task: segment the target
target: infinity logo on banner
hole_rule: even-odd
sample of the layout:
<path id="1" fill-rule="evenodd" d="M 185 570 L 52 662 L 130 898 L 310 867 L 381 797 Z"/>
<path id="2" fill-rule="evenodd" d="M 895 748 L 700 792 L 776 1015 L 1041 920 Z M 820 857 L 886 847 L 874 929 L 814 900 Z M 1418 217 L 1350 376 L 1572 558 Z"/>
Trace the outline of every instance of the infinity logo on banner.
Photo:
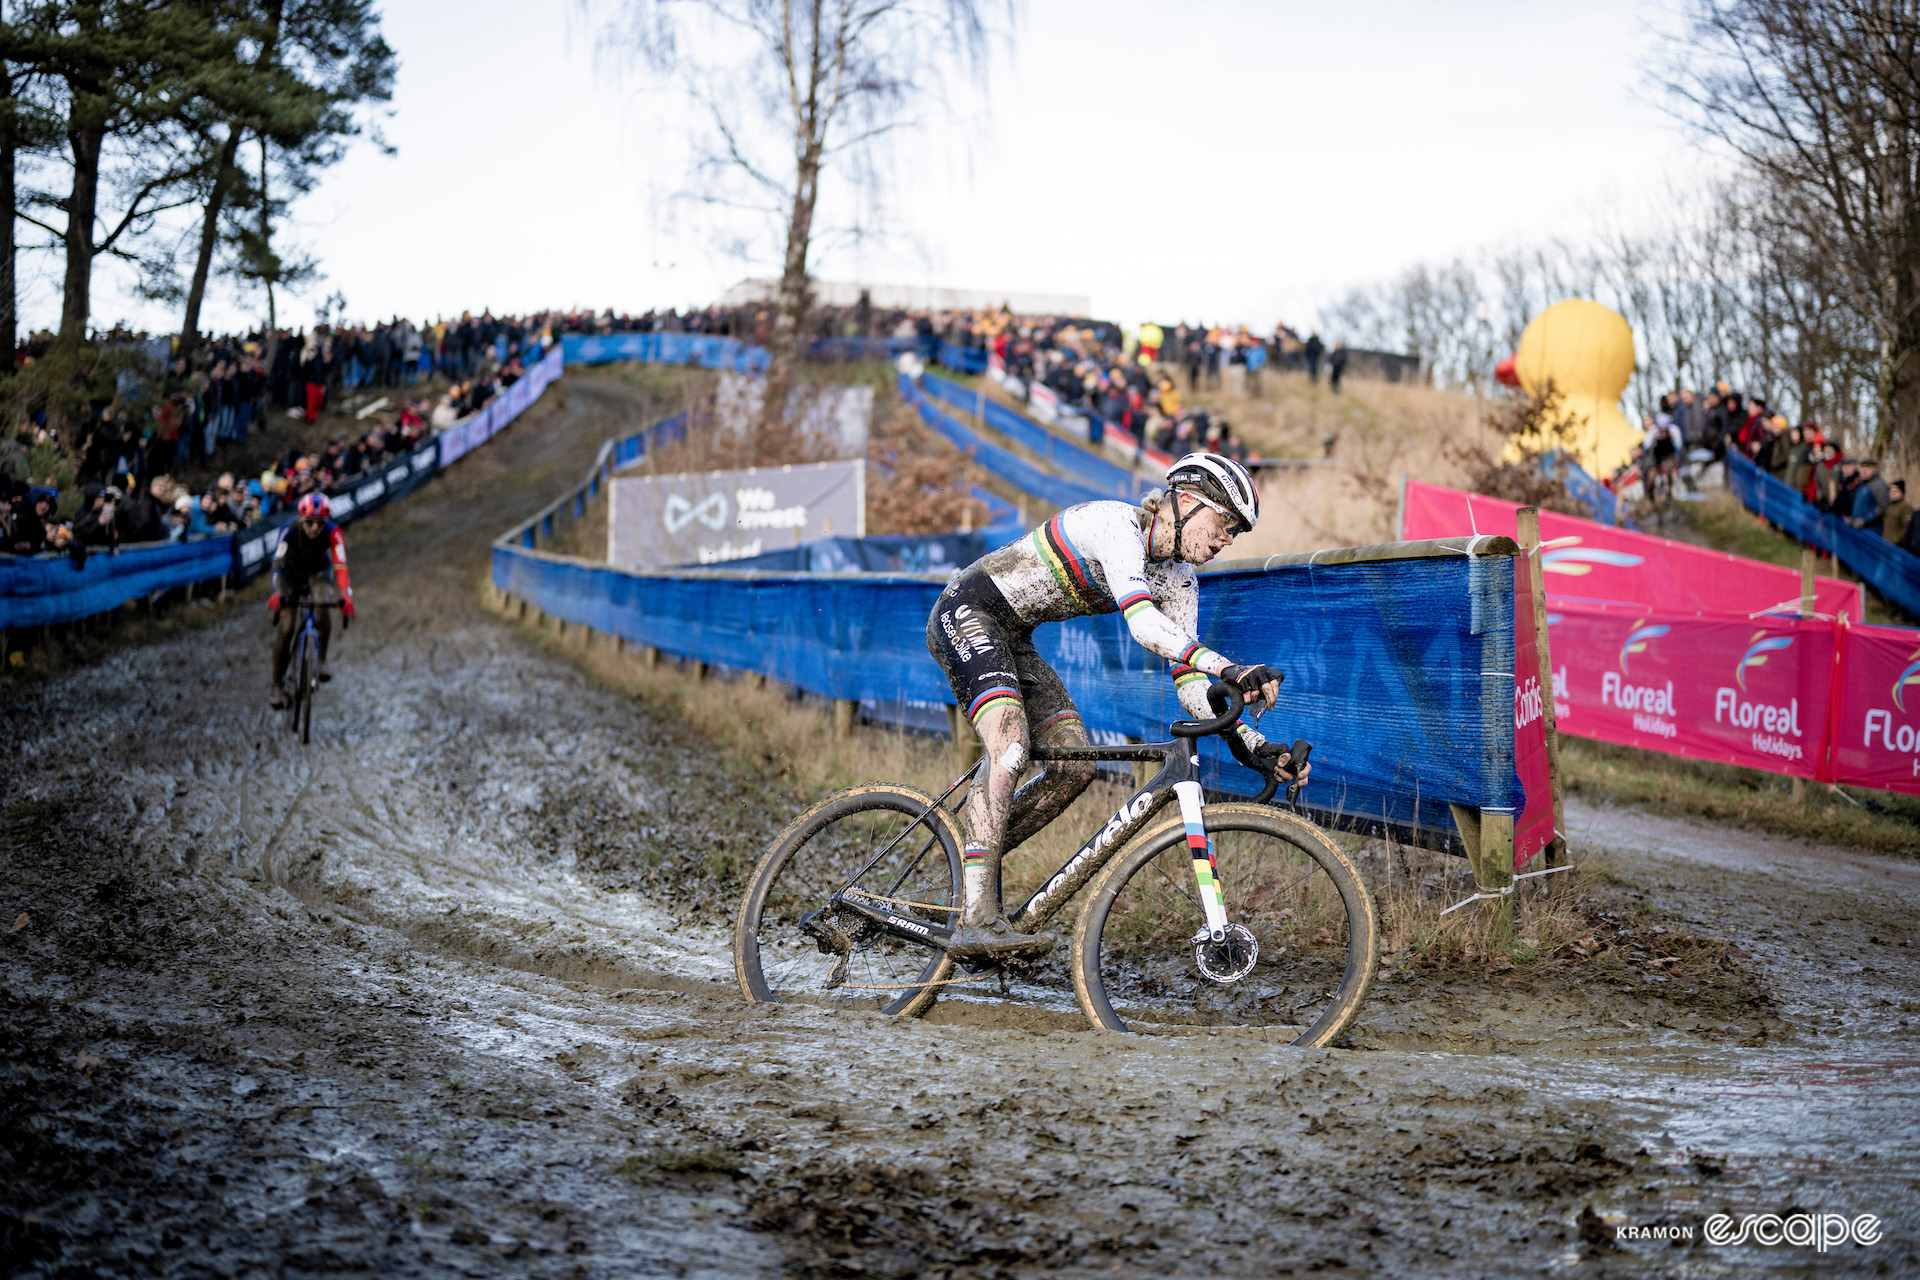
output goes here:
<path id="1" fill-rule="evenodd" d="M 693 520 L 697 520 L 708 528 L 718 531 L 724 527 L 727 514 L 727 501 L 724 493 L 716 492 L 701 500 L 697 505 L 678 494 L 670 495 L 664 504 L 663 523 L 668 533 L 677 533 Z"/>

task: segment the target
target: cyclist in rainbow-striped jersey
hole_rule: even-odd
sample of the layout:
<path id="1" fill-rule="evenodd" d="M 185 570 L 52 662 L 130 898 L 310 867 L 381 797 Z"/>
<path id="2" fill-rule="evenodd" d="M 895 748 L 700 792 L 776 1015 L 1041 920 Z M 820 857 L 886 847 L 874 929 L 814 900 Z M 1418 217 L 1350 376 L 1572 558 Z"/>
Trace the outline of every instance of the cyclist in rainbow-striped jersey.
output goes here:
<path id="1" fill-rule="evenodd" d="M 1052 934 L 1021 934 L 1007 921 L 1001 898 L 1001 859 L 1069 807 L 1095 776 L 1092 763 L 1054 762 L 1016 791 L 1033 743 L 1048 747 L 1090 745 L 1084 723 L 1058 674 L 1039 655 L 1030 638 L 1037 625 L 1093 614 L 1121 612 L 1135 641 L 1169 661 L 1180 704 L 1196 719 L 1212 719 L 1205 692 L 1216 677 L 1228 680 L 1269 707 L 1277 696 L 1278 676 L 1265 665 L 1238 665 L 1198 641 L 1198 584 L 1194 566 L 1209 562 L 1258 520 L 1258 495 L 1246 468 L 1217 453 L 1191 453 L 1168 470 L 1166 487 L 1136 505 L 1114 500 L 1071 506 L 1018 540 L 990 553 L 957 575 L 941 594 L 928 622 L 927 643 L 982 740 L 987 768 L 966 797 L 961 916 L 949 952 L 960 959 L 1032 956 L 1052 949 Z M 1265 742 L 1249 725 L 1236 727 L 1250 750 Z M 1275 768 L 1290 763 L 1282 752 Z"/>

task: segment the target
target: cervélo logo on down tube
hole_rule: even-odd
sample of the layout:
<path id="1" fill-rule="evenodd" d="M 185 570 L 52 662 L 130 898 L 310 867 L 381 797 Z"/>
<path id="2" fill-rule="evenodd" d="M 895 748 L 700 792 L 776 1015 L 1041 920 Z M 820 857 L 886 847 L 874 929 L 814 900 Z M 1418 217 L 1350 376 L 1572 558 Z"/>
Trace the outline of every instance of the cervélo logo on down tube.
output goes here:
<path id="1" fill-rule="evenodd" d="M 1783 654 L 1794 644 L 1794 637 L 1773 635 L 1762 629 L 1754 632 L 1734 671 L 1736 687 L 1719 686 L 1715 695 L 1715 723 L 1750 730 L 1755 751 L 1793 761 L 1803 760 L 1804 752 L 1798 741 L 1802 735 L 1797 698 L 1790 696 L 1785 706 L 1761 701 L 1749 694 L 1748 675 L 1765 670 L 1770 659 Z"/>
<path id="2" fill-rule="evenodd" d="M 1671 628 L 1661 624 L 1648 625 L 1643 617 L 1633 624 L 1620 647 L 1617 657 L 1618 671 L 1607 671 L 1602 675 L 1601 702 L 1632 714 L 1632 721 L 1635 732 L 1671 739 L 1678 734 L 1673 684 L 1670 679 L 1661 685 L 1632 683 L 1631 658 L 1648 651 L 1654 641 L 1668 634 Z"/>

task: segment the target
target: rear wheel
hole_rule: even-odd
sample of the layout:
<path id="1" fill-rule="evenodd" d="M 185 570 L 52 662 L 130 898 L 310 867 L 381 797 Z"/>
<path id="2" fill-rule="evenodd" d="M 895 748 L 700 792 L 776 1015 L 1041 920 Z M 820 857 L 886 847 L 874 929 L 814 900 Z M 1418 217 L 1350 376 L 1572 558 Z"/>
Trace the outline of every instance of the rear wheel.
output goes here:
<path id="1" fill-rule="evenodd" d="M 961 838 L 952 816 L 931 797 L 905 785 L 875 784 L 840 792 L 803 813 L 777 838 L 754 871 L 735 923 L 736 973 L 744 994 L 750 1002 L 843 1002 L 898 1015 L 920 1014 L 937 998 L 937 983 L 953 971 L 946 952 L 912 944 L 875 928 L 856 912 L 828 910 L 830 897 L 847 884 L 891 902 L 893 911 L 945 926 L 954 923 L 961 898 Z"/>
<path id="2" fill-rule="evenodd" d="M 1364 1001 L 1377 961 L 1377 931 L 1372 899 L 1352 864 L 1320 829 L 1295 815 L 1263 805 L 1227 804 L 1204 807 L 1204 822 L 1214 847 L 1216 874 L 1231 930 L 1224 942 L 1194 942 L 1205 923 L 1183 824 L 1177 816 L 1139 837 L 1096 878 L 1076 926 L 1073 975 L 1081 1008 L 1095 1024 L 1113 1031 L 1189 1033 L 1204 1027 L 1235 1027 L 1269 1040 L 1306 1047 L 1325 1047 L 1346 1030 Z"/>

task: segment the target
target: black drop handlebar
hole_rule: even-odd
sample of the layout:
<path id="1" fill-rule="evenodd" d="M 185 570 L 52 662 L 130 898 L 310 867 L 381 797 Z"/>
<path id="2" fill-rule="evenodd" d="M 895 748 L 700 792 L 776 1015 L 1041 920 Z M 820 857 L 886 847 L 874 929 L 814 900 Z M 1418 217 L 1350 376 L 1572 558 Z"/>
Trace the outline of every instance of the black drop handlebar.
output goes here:
<path id="1" fill-rule="evenodd" d="M 1194 739 L 1227 732 L 1238 720 L 1244 708 L 1245 699 L 1241 690 L 1231 682 L 1215 679 L 1208 691 L 1209 704 L 1219 714 L 1223 701 L 1227 708 L 1214 719 L 1205 721 L 1185 720 L 1173 722 L 1169 728 L 1173 737 Z"/>
<path id="2" fill-rule="evenodd" d="M 1208 689 L 1208 703 L 1218 714 L 1215 719 L 1204 721 L 1176 721 L 1169 726 L 1174 737 L 1193 739 L 1216 734 L 1223 736 L 1234 759 L 1267 780 L 1254 802 L 1263 804 L 1269 801 L 1277 789 L 1280 779 L 1274 762 L 1283 751 L 1290 754 L 1289 767 L 1296 776 L 1310 756 L 1312 746 L 1304 740 L 1297 740 L 1290 749 L 1271 743 L 1262 747 L 1257 756 L 1237 734 L 1231 731 L 1245 708 L 1245 696 L 1240 688 L 1228 681 L 1215 680 Z M 1296 804 L 1301 783 L 1295 779 L 1288 787 L 1288 804 Z"/>

